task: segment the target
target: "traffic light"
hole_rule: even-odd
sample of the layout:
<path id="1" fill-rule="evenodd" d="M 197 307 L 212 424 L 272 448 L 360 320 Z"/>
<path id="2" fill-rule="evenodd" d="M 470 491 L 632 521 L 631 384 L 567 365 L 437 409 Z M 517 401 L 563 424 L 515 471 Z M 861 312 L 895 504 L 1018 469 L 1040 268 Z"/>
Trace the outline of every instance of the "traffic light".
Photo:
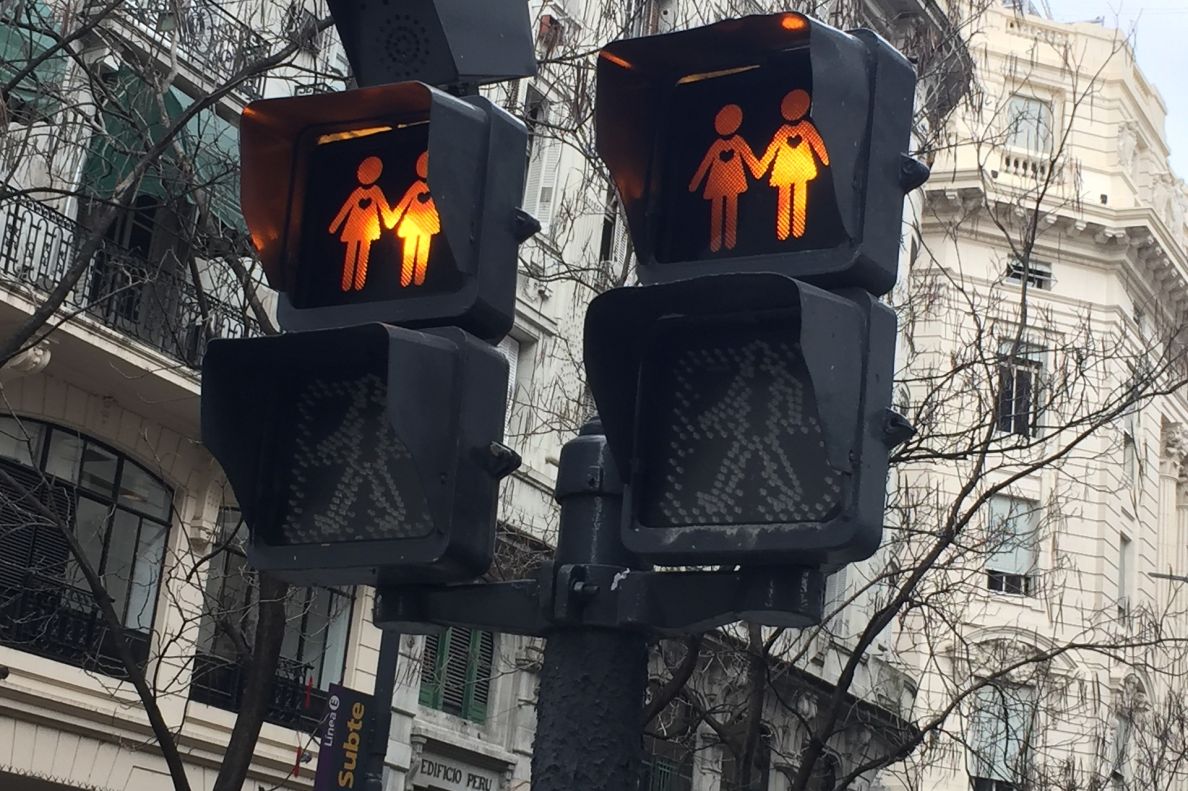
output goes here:
<path id="1" fill-rule="evenodd" d="M 247 553 L 251 564 L 296 584 L 400 584 L 470 580 L 486 571 L 492 558 L 498 480 L 515 468 L 518 458 L 501 445 L 508 364 L 497 350 L 460 329 L 447 327 L 417 331 L 375 323 L 354 327 L 212 343 L 203 366 L 202 439 L 222 465 L 252 534 Z"/>
<path id="2" fill-rule="evenodd" d="M 598 62 L 596 145 L 616 184 L 624 207 L 643 283 L 655 283 L 726 272 L 775 271 L 825 287 L 858 286 L 880 295 L 895 283 L 904 193 L 924 182 L 928 170 L 907 156 L 915 86 L 915 73 L 905 58 L 870 30 L 843 32 L 794 12 L 729 20 L 704 27 L 657 36 L 620 40 L 605 47 Z"/>
<path id="3" fill-rule="evenodd" d="M 828 569 L 871 555 L 881 540 L 889 450 L 912 434 L 910 426 L 890 409 L 896 334 L 895 313 L 876 299 L 896 283 L 904 193 L 923 182 L 928 170 L 907 156 L 916 76 L 906 59 L 870 31 L 842 32 L 795 12 L 737 19 L 675 33 L 611 43 L 600 53 L 595 117 L 597 146 L 617 187 L 635 249 L 641 286 L 613 289 L 593 299 L 585 321 L 585 366 L 611 451 L 625 479 L 623 542 L 641 557 L 664 565 L 790 565 Z"/>
<path id="4" fill-rule="evenodd" d="M 828 292 L 775 273 L 750 273 L 702 277 L 666 284 L 611 290 L 597 297 L 588 308 L 585 335 L 586 369 L 610 447 L 626 478 L 624 541 L 633 552 L 665 564 L 710 565 L 741 563 L 835 564 L 868 557 L 880 541 L 889 448 L 897 431 L 888 425 L 896 324 L 893 311 L 859 288 Z"/>
<path id="5" fill-rule="evenodd" d="M 241 125 L 242 209 L 268 281 L 280 293 L 278 319 L 289 330 L 321 329 L 377 321 L 412 327 L 455 325 L 493 342 L 505 336 L 514 321 L 517 245 L 535 229 L 519 209 L 525 176 L 527 133 L 523 124 L 480 96 L 454 97 L 421 83 L 411 82 L 327 94 L 257 101 L 246 107 Z"/>
<path id="6" fill-rule="evenodd" d="M 369 86 L 416 79 L 430 84 L 471 87 L 490 82 L 535 75 L 536 63 L 527 3 L 522 0 L 401 0 L 398 4 L 385 0 L 329 0 L 329 6 L 358 85 Z"/>
<path id="7" fill-rule="evenodd" d="M 202 438 L 223 467 L 250 529 L 248 556 L 253 565 L 296 584 L 406 584 L 471 580 L 488 569 L 494 545 L 498 481 L 520 463 L 515 453 L 502 445 L 509 364 L 493 345 L 506 335 L 514 320 L 518 244 L 540 227 L 519 209 L 525 179 L 527 135 L 524 125 L 480 96 L 453 96 L 417 81 L 333 93 L 257 101 L 246 107 L 240 124 L 243 214 L 268 282 L 278 293 L 278 321 L 288 334 L 271 338 L 213 341 L 203 363 Z M 408 3 L 399 12 L 370 0 L 336 6 L 336 19 L 349 42 L 373 25 L 394 44 L 410 44 L 394 26 L 427 24 L 423 15 L 450 3 Z M 452 21 L 443 16 L 425 44 L 429 61 L 408 68 L 438 82 L 471 81 L 504 67 L 506 60 L 442 52 L 440 35 L 457 44 Z M 390 74 L 395 62 L 356 53 L 371 74 Z"/>

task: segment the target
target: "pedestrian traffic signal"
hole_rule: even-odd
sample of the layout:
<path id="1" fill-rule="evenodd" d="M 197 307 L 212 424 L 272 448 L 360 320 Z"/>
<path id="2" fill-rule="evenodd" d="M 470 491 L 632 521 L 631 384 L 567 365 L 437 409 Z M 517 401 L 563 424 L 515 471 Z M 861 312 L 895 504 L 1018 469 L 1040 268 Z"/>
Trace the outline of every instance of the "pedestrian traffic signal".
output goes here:
<path id="1" fill-rule="evenodd" d="M 645 559 L 669 565 L 770 564 L 833 565 L 867 557 L 880 544 L 889 448 L 904 438 L 903 425 L 889 412 L 896 326 L 894 313 L 864 290 L 852 289 L 831 293 L 771 272 L 700 277 L 666 284 L 609 290 L 595 298 L 588 309 L 585 332 L 585 356 L 588 378 L 611 450 L 626 480 L 624 542 Z"/>
<path id="2" fill-rule="evenodd" d="M 487 571 L 493 552 L 498 481 L 517 466 L 519 458 L 502 446 L 508 364 L 498 350 L 457 328 L 417 331 L 373 324 L 244 340 L 212 341 L 204 359 L 201 436 L 227 475 L 250 530 L 248 557 L 253 566 L 296 584 L 399 584 L 469 580 Z"/>
<path id="3" fill-rule="evenodd" d="M 329 0 L 329 7 L 357 84 L 367 87 L 414 79 L 440 87 L 472 88 L 480 84 L 535 75 L 537 66 L 526 0 L 401 0 L 398 8 L 388 0 Z"/>
<path id="4" fill-rule="evenodd" d="M 246 107 L 241 126 L 243 210 L 270 285 L 281 293 L 277 318 L 289 330 L 317 329 L 379 321 L 410 327 L 457 325 L 487 340 L 499 340 L 513 322 L 518 243 L 534 230 L 519 208 L 525 175 L 526 131 L 522 123 L 480 97 L 456 98 L 419 83 L 404 83 L 339 93 L 258 101 Z"/>
<path id="5" fill-rule="evenodd" d="M 907 157 L 915 86 L 915 73 L 905 58 L 871 31 L 843 32 L 794 12 L 730 20 L 686 31 L 614 42 L 602 51 L 598 66 L 596 143 L 622 198 L 643 283 L 656 283 L 722 272 L 775 271 L 827 287 L 858 286 L 881 295 L 895 284 L 904 193 L 922 183 L 927 169 Z"/>

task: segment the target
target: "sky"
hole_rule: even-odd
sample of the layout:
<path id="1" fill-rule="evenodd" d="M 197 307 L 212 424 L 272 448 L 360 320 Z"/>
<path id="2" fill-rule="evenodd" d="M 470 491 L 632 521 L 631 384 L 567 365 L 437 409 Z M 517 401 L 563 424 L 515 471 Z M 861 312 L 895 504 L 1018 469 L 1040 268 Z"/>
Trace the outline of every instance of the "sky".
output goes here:
<path id="1" fill-rule="evenodd" d="M 1047 0 L 1055 19 L 1063 22 L 1086 21 L 1103 16 L 1107 25 L 1131 34 L 1138 64 L 1147 78 L 1158 90 L 1167 108 L 1166 135 L 1171 155 L 1172 168 L 1179 177 L 1188 179 L 1188 0 Z"/>

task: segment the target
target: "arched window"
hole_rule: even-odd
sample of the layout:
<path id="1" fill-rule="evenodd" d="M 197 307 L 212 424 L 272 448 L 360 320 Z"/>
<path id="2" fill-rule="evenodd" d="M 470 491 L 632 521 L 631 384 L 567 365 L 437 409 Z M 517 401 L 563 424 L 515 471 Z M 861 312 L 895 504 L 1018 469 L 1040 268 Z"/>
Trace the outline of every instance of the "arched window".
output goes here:
<path id="1" fill-rule="evenodd" d="M 832 791 L 836 788 L 840 773 L 840 762 L 834 754 L 825 751 L 816 762 L 810 775 L 809 786 L 810 791 Z"/>
<path id="2" fill-rule="evenodd" d="M 771 765 L 772 734 L 766 726 L 761 726 L 760 739 L 755 751 L 750 771 L 750 781 L 744 783 L 738 757 L 732 749 L 724 747 L 721 767 L 723 791 L 768 791 Z"/>
<path id="3" fill-rule="evenodd" d="M 104 621 L 83 571 L 83 561 L 97 572 L 130 639 L 133 654 L 142 664 L 147 658 L 166 542 L 171 521 L 172 491 L 153 474 L 126 456 L 81 433 L 34 420 L 0 417 L 0 466 L 9 478 L 0 478 L 0 644 L 117 676 L 124 675 L 108 624 Z M 71 530 L 81 549 L 81 558 L 72 554 L 64 529 Z"/>
<path id="4" fill-rule="evenodd" d="M 205 605 L 200 623 L 190 694 L 191 700 L 238 712 L 246 687 L 246 669 L 254 639 L 259 600 L 256 572 L 248 566 L 243 547 L 248 530 L 237 507 L 223 507 L 219 516 L 219 550 L 210 560 Z M 354 597 L 350 588 L 291 587 L 285 602 L 287 618 L 266 720 L 277 725 L 312 732 L 319 727 L 327 705 L 329 685 L 341 682 L 345 667 Z"/>

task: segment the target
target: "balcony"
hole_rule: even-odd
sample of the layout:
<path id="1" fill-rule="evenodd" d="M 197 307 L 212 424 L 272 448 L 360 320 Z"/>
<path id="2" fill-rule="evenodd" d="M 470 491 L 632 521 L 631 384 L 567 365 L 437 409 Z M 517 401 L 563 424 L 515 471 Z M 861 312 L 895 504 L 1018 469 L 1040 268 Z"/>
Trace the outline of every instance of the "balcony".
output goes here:
<path id="1" fill-rule="evenodd" d="M 210 0 L 129 0 L 122 8 L 140 31 L 170 47 L 176 46 L 180 56 L 196 75 L 221 84 L 243 68 L 269 54 L 269 45 L 263 36 Z M 247 101 L 263 97 L 265 74 L 253 76 L 238 86 L 236 92 Z"/>
<path id="2" fill-rule="evenodd" d="M 87 265 L 85 271 L 61 308 L 67 315 L 82 314 L 189 367 L 198 369 L 210 339 L 223 337 L 238 338 L 260 335 L 257 323 L 244 310 L 200 292 L 190 280 L 161 269 L 152 270 L 147 262 L 113 244 L 103 241 Z M 47 206 L 21 195 L 0 200 L 0 283 L 47 293 L 62 281 L 86 235 L 83 227 Z"/>
<path id="3" fill-rule="evenodd" d="M 108 628 L 90 591 L 69 586 L 62 579 L 33 573 L 24 573 L 7 563 L 0 566 L 0 644 L 33 654 L 118 678 L 127 676 L 118 655 L 114 636 Z M 136 660 L 142 664 L 148 659 L 149 634 L 127 629 L 129 647 Z"/>
<path id="4" fill-rule="evenodd" d="M 991 166 L 991 176 L 1001 185 L 1017 193 L 1060 199 L 1075 197 L 1080 182 L 1079 161 L 1062 153 L 1054 161 L 1050 154 L 1006 147 L 1000 150 L 998 167 Z"/>
<path id="5" fill-rule="evenodd" d="M 325 81 L 316 81 L 318 82 L 300 83 L 295 86 L 294 92 L 294 96 L 307 96 L 334 92 L 341 89 L 336 87 Z"/>
<path id="6" fill-rule="evenodd" d="M 265 721 L 284 727 L 311 733 L 317 730 L 326 711 L 328 693 L 311 685 L 312 666 L 281 657 L 273 683 L 269 708 L 265 716 Z M 195 657 L 193 678 L 190 689 L 190 700 L 237 713 L 242 702 L 246 678 L 246 668 L 238 662 L 213 655 L 200 653 Z"/>

